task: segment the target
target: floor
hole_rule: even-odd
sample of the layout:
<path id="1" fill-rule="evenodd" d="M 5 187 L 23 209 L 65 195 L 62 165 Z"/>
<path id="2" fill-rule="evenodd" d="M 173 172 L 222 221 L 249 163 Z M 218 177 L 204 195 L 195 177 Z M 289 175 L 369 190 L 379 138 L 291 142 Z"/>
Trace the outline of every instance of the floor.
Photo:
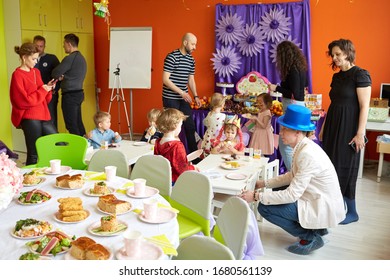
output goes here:
<path id="1" fill-rule="evenodd" d="M 325 245 L 324 247 L 307 256 L 296 255 L 288 252 L 285 248 L 297 240 L 292 236 L 265 220 L 259 223 L 259 229 L 261 238 L 265 251 L 265 255 L 260 258 L 262 260 L 390 260 L 390 175 L 389 168 L 384 168 L 381 184 L 376 182 L 377 163 L 366 163 L 364 168 L 363 179 L 358 179 L 357 194 L 357 206 L 360 217 L 360 221 L 347 225 L 339 225 L 338 227 L 330 229 L 330 233 L 324 237 Z M 23 166 L 25 161 L 25 153 L 19 153 L 18 166 Z"/>

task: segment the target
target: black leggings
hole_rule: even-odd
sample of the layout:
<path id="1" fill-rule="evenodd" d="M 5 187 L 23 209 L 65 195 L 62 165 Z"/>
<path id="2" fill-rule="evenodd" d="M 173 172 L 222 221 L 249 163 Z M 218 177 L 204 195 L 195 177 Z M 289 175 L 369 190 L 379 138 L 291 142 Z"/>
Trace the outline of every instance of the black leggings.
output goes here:
<path id="1" fill-rule="evenodd" d="M 26 165 L 35 164 L 37 163 L 38 157 L 36 148 L 35 144 L 37 139 L 42 136 L 58 133 L 55 127 L 51 121 L 32 120 L 28 119 L 24 119 L 21 123 L 21 127 L 24 133 L 25 137 L 25 141 L 27 149 L 27 154 Z"/>

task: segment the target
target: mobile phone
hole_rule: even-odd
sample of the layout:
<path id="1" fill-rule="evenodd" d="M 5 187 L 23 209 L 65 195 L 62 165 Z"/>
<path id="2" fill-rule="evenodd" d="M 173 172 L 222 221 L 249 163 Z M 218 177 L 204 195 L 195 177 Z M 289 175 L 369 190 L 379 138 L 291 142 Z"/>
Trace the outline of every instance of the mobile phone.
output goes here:
<path id="1" fill-rule="evenodd" d="M 349 144 L 352 149 L 356 152 L 356 146 L 355 142 L 351 142 L 353 143 Z M 366 136 L 364 136 L 364 140 L 365 144 L 369 141 L 368 140 Z"/>

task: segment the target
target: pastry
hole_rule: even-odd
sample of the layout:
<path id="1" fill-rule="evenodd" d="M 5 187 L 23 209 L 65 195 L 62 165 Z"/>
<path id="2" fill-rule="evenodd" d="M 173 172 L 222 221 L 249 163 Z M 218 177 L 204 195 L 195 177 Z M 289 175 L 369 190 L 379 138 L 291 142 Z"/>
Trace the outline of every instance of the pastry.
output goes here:
<path id="1" fill-rule="evenodd" d="M 33 171 L 30 172 L 23 175 L 23 184 L 27 185 L 31 185 L 36 184 L 39 182 L 39 178 L 37 177 L 35 172 Z"/>
<path id="2" fill-rule="evenodd" d="M 96 243 L 87 247 L 86 251 L 85 252 L 85 259 L 88 260 L 106 260 L 109 258 L 110 254 L 108 250 L 103 246 L 100 244 Z"/>
<path id="3" fill-rule="evenodd" d="M 103 181 L 99 181 L 101 182 L 97 182 L 94 184 L 94 188 L 91 191 L 91 193 L 95 194 L 99 194 L 104 195 L 109 193 L 110 192 L 105 182 Z"/>
<path id="4" fill-rule="evenodd" d="M 72 242 L 72 246 L 70 252 L 70 253 L 73 257 L 77 259 L 82 260 L 86 259 L 86 251 L 88 247 L 96 243 L 94 240 L 88 237 L 83 236 L 78 238 Z"/>
<path id="5" fill-rule="evenodd" d="M 115 231 L 116 230 L 118 225 L 117 220 L 115 215 L 111 215 L 107 216 L 101 217 L 101 230 L 107 232 Z"/>
<path id="6" fill-rule="evenodd" d="M 60 187 L 61 188 L 68 188 L 73 189 L 80 188 L 83 186 L 84 182 L 84 180 L 81 174 L 72 175 L 66 174 L 56 178 L 56 186 Z"/>
<path id="7" fill-rule="evenodd" d="M 129 202 L 117 199 L 114 194 L 109 194 L 107 195 L 101 196 L 99 197 L 98 206 L 101 210 L 108 213 L 117 214 L 125 213 L 131 209 L 131 205 Z"/>

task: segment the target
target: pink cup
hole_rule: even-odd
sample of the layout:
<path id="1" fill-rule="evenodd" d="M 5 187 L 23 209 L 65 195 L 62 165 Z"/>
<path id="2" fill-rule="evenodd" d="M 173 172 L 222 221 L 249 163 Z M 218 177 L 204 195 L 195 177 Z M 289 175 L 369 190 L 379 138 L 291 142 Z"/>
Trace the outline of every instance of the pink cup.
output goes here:
<path id="1" fill-rule="evenodd" d="M 126 231 L 123 235 L 125 246 L 125 252 L 124 252 L 127 256 L 134 257 L 140 254 L 141 245 L 142 239 L 142 233 L 138 231 Z"/>
<path id="2" fill-rule="evenodd" d="M 115 179 L 116 177 L 116 171 L 117 167 L 115 166 L 106 166 L 105 169 L 106 179 L 107 181 L 111 181 Z"/>
<path id="3" fill-rule="evenodd" d="M 144 215 L 145 219 L 152 221 L 156 219 L 158 210 L 158 203 L 156 199 L 150 199 L 145 201 L 144 202 Z"/>
<path id="4" fill-rule="evenodd" d="M 137 196 L 141 197 L 145 196 L 146 186 L 146 179 L 138 178 L 137 178 L 133 180 L 134 186 L 134 192 L 135 196 Z"/>
<path id="5" fill-rule="evenodd" d="M 50 163 L 51 173 L 55 174 L 59 174 L 61 171 L 61 160 L 57 159 L 53 159 L 55 160 L 50 160 Z"/>

